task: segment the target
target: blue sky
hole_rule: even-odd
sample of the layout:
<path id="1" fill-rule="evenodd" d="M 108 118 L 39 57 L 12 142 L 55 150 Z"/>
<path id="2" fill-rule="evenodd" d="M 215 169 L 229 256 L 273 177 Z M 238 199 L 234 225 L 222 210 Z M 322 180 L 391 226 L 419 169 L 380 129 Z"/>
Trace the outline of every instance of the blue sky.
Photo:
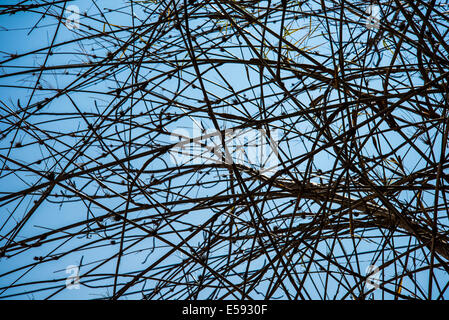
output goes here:
<path id="1" fill-rule="evenodd" d="M 9 55 L 38 51 L 3 64 L 0 68 L 1 75 L 24 71 L 23 66 L 36 68 L 35 72 L 0 78 L 1 116 L 8 110 L 19 110 L 19 105 L 34 108 L 47 97 L 52 97 L 68 85 L 75 90 L 54 99 L 39 111 L 26 119 L 32 129 L 16 130 L 14 124 L 19 117 L 2 118 L 0 128 L 6 135 L 0 143 L 1 154 L 27 164 L 37 171 L 73 172 L 83 165 L 89 167 L 152 150 L 156 146 L 174 143 L 171 133 L 182 132 L 190 138 L 195 137 L 197 123 L 210 132 L 215 127 L 205 112 L 191 112 L 188 107 L 206 108 L 193 66 L 183 69 L 180 82 L 176 67 L 189 62 L 187 50 L 171 51 L 186 44 L 175 42 L 176 29 L 171 30 L 148 48 L 137 75 L 134 65 L 122 65 L 116 70 L 105 67 L 86 74 L 90 62 L 99 61 L 114 51 L 116 61 L 125 61 L 134 51 L 147 45 L 152 28 L 148 28 L 138 44 L 131 48 L 124 44 L 132 35 L 128 29 L 115 33 L 116 37 L 97 38 L 72 41 L 88 34 L 132 26 L 129 2 L 114 2 L 116 13 L 104 10 L 109 25 L 103 22 L 98 10 L 112 5 L 105 1 L 98 1 L 96 6 L 90 1 L 70 1 L 81 9 L 80 30 L 71 30 L 63 25 L 59 25 L 54 52 L 50 56 L 45 48 L 52 43 L 58 21 L 53 15 L 61 14 L 61 5 L 52 6 L 46 19 L 40 20 L 41 14 L 23 13 L 0 16 L 0 37 L 2 62 Z M 0 286 L 55 278 L 54 289 L 34 292 L 18 297 L 28 299 L 42 299 L 61 289 L 53 298 L 66 299 L 105 298 L 111 296 L 110 279 L 100 279 L 115 272 L 117 259 L 101 262 L 118 253 L 122 225 L 110 219 L 105 224 L 117 224 L 103 233 L 78 236 L 65 236 L 63 240 L 29 250 L 8 259 L 0 258 Z M 222 104 L 214 111 L 241 117 L 260 114 L 261 106 L 266 106 L 274 117 L 299 110 L 291 98 L 282 99 L 283 91 L 274 85 L 251 88 L 260 81 L 258 68 L 239 63 L 219 65 L 220 74 L 208 64 L 200 64 L 210 96 Z M 168 153 L 149 164 L 138 183 L 149 189 L 148 194 L 135 195 L 133 202 L 146 205 L 186 198 L 199 199 L 213 195 L 223 195 L 229 186 L 227 182 L 212 183 L 211 175 L 227 174 L 225 169 L 209 173 L 196 172 L 173 179 L 178 194 L 166 194 L 167 185 L 151 186 L 152 174 L 164 178 L 158 171 L 174 165 Z M 55 195 L 69 194 L 69 183 L 66 189 L 56 185 L 50 198 L 42 203 L 21 231 L 17 239 L 38 235 L 45 231 L 82 221 L 89 217 L 107 214 L 104 208 L 81 201 L 59 203 Z M 379 229 L 336 240 L 339 244 L 331 254 L 343 264 L 350 264 L 354 271 L 364 275 L 368 265 L 382 265 L 381 258 L 391 259 L 409 244 L 409 236 L 392 238 L 386 257 L 380 257 L 375 252 L 384 242 L 378 239 Z M 327 57 L 335 50 L 326 39 L 339 37 L 338 22 L 330 27 L 330 33 L 315 20 L 303 17 L 290 23 L 287 39 L 313 56 L 326 68 L 335 68 Z M 161 231 L 167 241 L 178 243 L 182 237 L 172 231 L 163 214 L 192 210 L 188 215 L 176 218 L 170 224 L 185 237 L 187 224 L 200 225 L 217 211 L 204 209 L 194 210 L 195 202 L 133 211 L 130 216 L 149 229 L 157 218 L 161 222 Z M 141 240 L 142 231 L 132 228 L 124 245 L 129 246 L 121 262 L 120 272 L 134 274 L 167 252 L 169 245 L 151 237 Z M 282 121 L 270 122 L 271 129 L 279 131 L 280 138 L 291 134 L 295 139 L 279 142 L 279 154 L 282 159 L 299 158 L 315 148 L 313 141 L 304 139 L 315 127 L 302 116 L 294 116 L 288 126 Z M 229 36 L 227 53 L 220 53 L 219 39 L 231 33 L 231 27 L 221 22 L 223 29 L 198 36 L 197 40 L 217 59 L 231 57 L 248 60 L 255 57 L 251 50 L 239 47 L 238 38 Z M 366 20 L 348 11 L 347 15 L 358 22 L 358 28 L 343 30 L 342 37 L 348 39 L 350 33 L 356 41 L 345 46 L 345 63 L 348 69 L 360 67 L 360 54 L 366 47 L 367 40 L 377 30 L 367 31 L 364 27 Z M 301 82 L 290 71 L 282 70 L 281 75 L 286 87 L 294 89 L 296 99 L 302 107 L 307 107 L 328 89 L 330 85 L 313 88 L 314 78 L 306 76 Z M 39 198 L 39 192 L 1 205 L 1 244 L 7 244 L 3 237 Z M 100 195 L 126 192 L 126 186 L 120 185 L 127 175 L 114 175 L 104 187 L 97 182 L 105 178 L 93 174 L 90 179 L 78 178 L 70 180 L 86 195 Z M 44 177 L 27 171 L 10 174 L 2 170 L 1 193 L 19 191 L 28 186 L 46 181 Z M 399 151 L 407 174 L 421 170 L 426 164 L 416 150 L 405 145 Z M 394 38 L 386 36 L 377 44 L 381 53 L 377 61 L 365 62 L 369 66 L 387 66 L 392 62 Z M 336 160 L 331 147 L 313 156 L 313 167 L 325 172 L 333 169 Z M 376 147 L 368 132 L 378 123 L 376 119 L 357 130 L 364 142 L 363 155 L 368 158 L 376 156 Z M 393 150 L 405 140 L 382 123 L 377 130 L 387 130 L 379 142 L 383 150 Z M 267 216 L 274 218 L 281 213 L 279 208 L 288 212 L 293 208 L 289 199 L 270 199 L 264 203 Z M 79 290 L 64 290 L 67 266 L 80 265 L 81 285 Z M 82 147 L 82 135 L 70 136 L 71 132 L 82 131 L 86 139 L 93 139 L 88 123 L 94 126 L 102 123 L 101 135 L 110 145 L 93 142 L 86 148 Z M 437 137 L 430 147 L 419 141 L 421 150 L 430 154 L 435 163 L 440 157 L 442 136 L 432 127 L 428 134 Z M 408 79 L 404 74 L 392 75 L 391 94 L 398 94 L 407 90 L 407 80 L 420 85 L 417 74 Z M 159 276 L 187 257 L 177 251 L 152 270 L 151 274 Z M 313 270 L 317 277 L 308 278 L 305 285 L 312 298 L 322 298 L 316 284 L 323 285 L 324 277 L 320 270 Z M 223 268 L 229 245 L 217 246 L 210 259 L 210 268 Z M 162 134 L 150 129 L 153 120 L 168 116 L 176 117 L 186 113 L 190 114 L 169 123 Z M 114 94 L 117 88 L 128 94 L 130 85 L 152 79 L 144 90 L 122 99 Z M 382 93 L 382 76 L 370 76 L 370 83 L 355 83 L 370 89 L 373 96 Z M 112 211 L 124 210 L 126 203 L 118 198 L 101 198 L 97 201 Z M 131 289 L 127 298 L 141 298 L 140 289 L 155 287 L 159 282 L 152 278 Z M 89 248 L 69 253 L 58 259 L 38 264 L 34 257 L 46 257 L 84 245 Z M 134 25 L 140 25 L 139 18 L 149 24 L 156 23 L 156 15 L 149 15 L 136 5 Z M 62 66 L 71 64 L 70 68 L 59 67 L 42 75 L 39 89 L 32 94 L 40 66 L 45 62 L 45 66 Z M 338 117 L 330 126 L 332 135 L 338 136 L 349 128 L 346 120 Z M 247 38 L 254 45 L 260 42 L 260 27 L 245 26 Z M 204 267 L 191 262 L 184 279 L 192 280 L 204 272 Z M 402 272 L 401 265 L 395 263 L 381 271 L 384 278 L 391 278 Z M 418 249 L 408 268 L 417 268 L 428 263 L 422 252 Z M 202 248 L 208 233 L 200 233 L 187 242 L 191 248 Z M 254 298 L 261 298 L 274 272 L 268 272 L 254 294 Z M 413 123 L 422 121 L 419 116 L 399 108 L 396 115 Z M 289 172 L 300 179 L 309 165 L 304 160 Z M 416 273 L 423 291 L 427 291 L 429 276 L 428 270 Z M 288 53 L 299 68 L 312 62 L 305 56 Z M 333 266 L 327 266 L 336 278 L 329 280 L 329 286 L 337 290 L 340 271 Z M 129 168 L 139 170 L 149 158 L 140 157 L 127 164 Z M 369 172 L 369 177 L 388 176 L 391 184 L 398 177 L 392 172 Z M 0 291 L 0 298 L 24 291 L 22 286 Z M 300 275 L 311 252 L 297 260 L 295 267 Z M 233 250 L 251 250 L 252 241 L 239 241 Z M 422 193 L 421 201 L 427 206 L 434 202 L 434 193 Z M 319 251 L 328 255 L 332 240 L 319 242 Z M 220 129 L 230 129 L 237 123 L 223 118 L 219 120 Z M 343 98 L 333 89 L 326 100 L 330 105 Z M 262 255 L 250 263 L 254 270 L 268 262 Z M 400 195 L 404 204 L 414 198 L 416 193 L 405 191 Z M 362 122 L 376 115 L 360 111 L 356 120 Z M 196 30 L 205 20 L 193 18 L 189 29 Z M 436 278 L 447 279 L 447 272 L 435 270 Z M 277 53 L 267 50 L 266 59 L 277 60 Z M 280 30 L 280 24 L 279 20 L 268 25 L 273 30 Z M 352 256 L 355 242 L 359 252 L 369 251 L 356 257 Z M 212 289 L 201 291 L 200 298 L 210 297 Z M 240 278 L 235 274 L 226 274 L 227 279 L 238 282 Z M 266 35 L 266 43 L 277 44 L 274 36 Z M 251 221 L 250 213 L 242 212 L 242 221 Z M 385 159 L 393 169 L 398 169 L 394 159 Z M 320 205 L 315 203 L 308 210 L 320 212 Z M 415 128 L 411 127 L 403 131 L 413 137 Z M 11 142 L 24 145 L 8 151 Z M 242 264 L 232 272 L 244 272 L 246 265 Z M 294 293 L 294 286 L 286 280 L 285 287 Z M 373 292 L 376 298 L 385 297 L 379 289 Z M 118 280 L 123 284 L 131 278 L 123 275 Z M 91 83 L 76 87 L 85 79 L 91 79 Z M 86 114 L 84 119 L 77 114 L 76 107 Z M 41 288 L 47 286 L 38 283 L 27 288 Z M 272 298 L 287 298 L 276 291 Z M 118 138 L 134 143 L 120 145 Z M 204 58 L 204 53 L 196 52 L 198 61 Z M 21 271 L 7 274 L 11 270 L 23 266 Z M 38 139 L 46 140 L 44 146 L 35 143 Z M 185 166 L 196 163 L 187 157 Z M 196 187 L 188 185 L 196 180 L 201 182 Z M 293 10 L 311 10 L 299 5 Z M 236 91 L 240 101 L 231 101 Z M 447 213 L 443 213 L 442 223 L 447 223 Z M 175 76 L 169 77 L 164 73 L 171 70 Z M 346 263 L 343 256 L 348 254 L 352 257 Z M 354 285 L 356 279 L 348 277 L 352 282 L 343 285 Z M 85 229 L 85 224 L 69 232 Z M 229 216 L 223 215 L 220 221 L 226 222 Z M 323 258 L 315 257 L 319 263 L 325 264 Z M 134 129 L 129 133 L 130 117 Z M 329 15 L 338 17 L 337 12 L 329 11 Z M 405 56 L 412 61 L 416 58 L 411 54 Z M 102 156 L 107 148 L 114 151 Z M 117 124 L 113 124 L 113 119 L 121 119 Z M 263 77 L 271 78 L 266 70 Z M 78 148 L 83 156 L 74 153 Z M 319 176 L 311 179 L 319 183 Z M 400 100 L 392 96 L 391 102 Z"/>

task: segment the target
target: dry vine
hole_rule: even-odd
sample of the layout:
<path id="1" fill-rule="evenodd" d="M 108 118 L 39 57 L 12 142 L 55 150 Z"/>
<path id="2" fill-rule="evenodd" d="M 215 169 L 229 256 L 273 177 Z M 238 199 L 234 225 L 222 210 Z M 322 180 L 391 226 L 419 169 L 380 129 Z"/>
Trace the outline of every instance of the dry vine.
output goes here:
<path id="1" fill-rule="evenodd" d="M 179 299 L 440 299 L 449 297 L 448 151 L 449 5 L 443 1 L 275 1 L 196 1 L 188 0 L 126 1 L 25 1 L 0 6 L 2 44 L 0 69 L 0 298 L 22 298 Z M 272 153 L 271 163 L 252 161 L 259 148 Z M 377 22 L 367 14 L 367 5 L 379 9 Z M 68 272 L 77 269 L 76 275 L 68 278 Z"/>

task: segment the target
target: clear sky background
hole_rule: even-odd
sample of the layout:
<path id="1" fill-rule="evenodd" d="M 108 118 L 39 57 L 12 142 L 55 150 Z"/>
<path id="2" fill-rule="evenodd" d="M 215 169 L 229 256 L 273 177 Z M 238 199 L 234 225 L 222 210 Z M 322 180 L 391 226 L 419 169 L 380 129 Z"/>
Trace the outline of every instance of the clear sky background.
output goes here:
<path id="1" fill-rule="evenodd" d="M 80 28 L 70 30 L 54 17 L 62 12 L 62 4 L 55 4 L 48 9 L 48 15 L 42 19 L 43 8 L 0 17 L 0 57 L 3 62 L 13 55 L 27 54 L 0 65 L 0 75 L 19 74 L 0 78 L 1 121 L 0 130 L 4 135 L 0 143 L 0 153 L 32 167 L 37 171 L 71 172 L 84 162 L 91 166 L 151 150 L 157 145 L 167 145 L 177 140 L 173 133 L 185 135 L 181 142 L 196 137 L 201 127 L 208 132 L 214 132 L 213 122 L 204 113 L 191 113 L 186 105 L 206 109 L 193 67 L 181 70 L 183 81 L 179 81 L 179 73 L 169 77 L 163 74 L 182 65 L 188 58 L 187 50 L 173 51 L 184 44 L 174 42 L 178 31 L 171 29 L 150 47 L 135 78 L 136 69 L 131 63 L 114 71 L 103 68 L 98 75 L 85 74 L 91 64 L 114 52 L 117 62 L 148 44 L 150 32 L 145 33 L 135 47 L 123 45 L 131 36 L 131 30 L 119 28 L 146 23 L 155 25 L 157 16 L 144 11 L 143 4 L 151 10 L 158 6 L 150 1 L 135 1 L 133 21 L 129 1 L 84 1 L 69 1 L 81 9 Z M 106 298 L 112 295 L 111 289 L 103 287 L 111 282 L 109 275 L 115 272 L 117 259 L 105 260 L 118 253 L 122 225 L 111 219 L 101 222 L 107 225 L 117 225 L 102 232 L 73 236 L 0 259 L 0 298 L 44 299 L 56 291 L 55 299 L 85 299 Z M 207 88 L 221 104 L 215 111 L 244 118 L 259 113 L 261 105 L 267 105 L 272 117 L 295 112 L 299 108 L 289 99 L 283 99 L 282 90 L 275 85 L 247 89 L 260 80 L 258 68 L 248 68 L 239 62 L 219 65 L 220 74 L 205 64 L 199 67 L 205 74 Z M 165 194 L 165 185 L 151 186 L 153 176 L 164 177 L 157 170 L 175 165 L 173 158 L 168 153 L 150 164 L 140 180 L 147 184 L 150 196 L 135 195 L 134 202 L 148 204 L 189 197 L 194 199 L 221 194 L 229 185 L 224 181 L 213 183 L 215 176 L 226 174 L 226 170 L 195 172 L 172 180 L 180 194 Z M 83 201 L 59 201 L 67 191 L 57 185 L 50 196 L 41 204 L 17 237 L 23 239 L 95 216 L 105 215 L 106 210 Z M 342 237 L 339 245 L 330 250 L 331 242 L 320 242 L 319 249 L 325 255 L 331 254 L 342 262 L 345 255 L 352 257 L 343 264 L 364 276 L 368 265 L 381 265 L 381 259 L 390 260 L 413 241 L 407 236 L 392 239 L 394 249 L 389 248 L 383 258 L 376 253 L 383 244 L 378 229 L 351 237 Z M 289 20 L 287 39 L 315 57 L 326 68 L 335 69 L 327 57 L 335 48 L 329 45 L 328 37 L 336 39 L 341 35 L 337 25 L 325 26 L 299 13 L 299 20 Z M 120 266 L 120 284 L 167 252 L 169 246 L 151 237 L 139 242 L 142 231 L 132 229 L 127 234 L 127 249 Z M 291 127 L 280 121 L 271 122 L 271 129 L 279 133 L 279 154 L 282 159 L 300 157 L 314 148 L 313 142 L 300 137 L 314 129 L 310 122 L 298 116 L 291 118 Z M 197 41 L 216 59 L 233 57 L 248 60 L 255 57 L 251 50 L 239 47 L 239 39 L 230 36 L 225 53 L 214 43 L 231 33 L 231 26 L 218 22 L 223 28 L 197 36 Z M 101 134 L 115 151 L 102 157 L 105 146 L 93 142 L 74 163 L 67 165 L 74 151 L 67 151 L 72 146 L 81 146 L 82 135 L 70 136 L 71 132 L 89 133 L 88 122 L 94 126 L 102 121 L 98 114 L 107 114 L 107 123 L 114 117 L 122 120 L 102 130 Z M 33 205 L 41 194 L 37 193 L 1 205 L 0 212 L 0 245 L 8 242 L 4 237 Z M 343 29 L 342 38 L 351 36 L 356 40 L 345 48 L 347 68 L 357 68 L 359 54 L 376 30 L 366 31 L 366 18 L 357 17 L 348 10 L 345 14 L 358 22 L 358 29 Z M 4 165 L 15 166 L 1 160 L 0 196 L 46 181 L 45 177 L 29 171 L 10 173 Z M 326 91 L 326 87 L 313 88 L 314 79 L 299 80 L 283 69 L 281 76 L 286 87 L 297 90 L 296 99 L 304 106 L 308 106 Z M 127 176 L 116 176 L 109 179 L 107 187 L 101 187 L 93 174 L 92 183 L 81 177 L 71 181 L 86 194 L 126 193 L 126 186 L 119 184 Z M 18 130 L 15 124 L 27 112 L 15 117 L 2 117 L 8 112 L 29 106 L 31 111 L 47 97 L 54 97 L 58 90 L 79 83 L 85 79 L 90 81 L 66 95 L 59 96 L 26 119 L 31 128 Z M 150 229 L 153 222 L 171 212 L 194 206 L 194 202 L 167 207 L 165 213 L 153 208 L 134 212 L 129 215 Z M 409 268 L 414 270 L 429 263 L 423 253 L 418 249 L 408 261 L 408 267 L 393 264 L 382 270 L 381 277 L 392 278 Z M 199 225 L 211 217 L 216 210 L 200 209 L 172 223 L 172 227 L 185 231 L 189 225 Z M 381 53 L 371 61 L 364 61 L 365 66 L 388 66 L 392 59 L 393 40 L 386 35 L 378 44 Z M 416 151 L 404 147 L 400 152 L 407 174 L 423 168 L 426 164 Z M 313 170 L 329 171 L 334 167 L 335 157 L 331 148 L 317 153 L 313 159 Z M 323 273 L 314 265 L 316 275 L 307 279 L 305 286 L 312 299 L 319 299 L 324 283 Z M 270 218 L 292 210 L 292 203 L 285 199 L 266 201 L 265 211 Z M 142 91 L 122 100 L 115 95 L 117 87 L 126 93 L 133 83 L 148 80 L 147 100 L 141 98 Z M 69 265 L 80 265 L 81 289 L 64 289 Z M 439 160 L 442 141 L 435 128 L 429 128 L 429 134 L 436 137 L 431 147 L 419 141 L 422 151 Z M 184 254 L 176 252 L 150 273 L 156 277 L 187 258 Z M 209 261 L 211 267 L 217 269 L 225 265 L 228 246 L 216 248 Z M 382 149 L 389 150 L 405 141 L 389 130 L 380 141 Z M 153 288 L 160 282 L 149 279 L 131 290 L 125 299 L 142 298 L 140 290 Z M 184 281 L 195 281 L 206 271 L 200 264 L 192 263 L 184 276 Z M 163 135 L 148 129 L 155 120 L 167 116 L 179 119 L 166 124 Z M 98 202 L 113 210 L 124 210 L 126 201 L 122 199 L 101 198 Z M 273 273 L 269 272 L 253 293 L 252 298 L 263 298 Z M 335 277 L 328 280 L 329 292 L 338 292 L 339 271 L 333 266 L 326 265 Z M 369 83 L 359 83 L 371 89 L 375 96 L 382 87 L 382 77 L 371 76 Z M 208 236 L 205 231 L 189 240 L 189 247 L 201 248 Z M 247 26 L 247 38 L 256 45 L 260 41 L 260 28 Z M 429 277 L 428 270 L 415 273 L 423 292 L 427 292 Z M 348 123 L 339 118 L 330 126 L 336 136 L 348 129 Z M 176 244 L 181 239 L 163 221 L 160 233 L 167 232 L 166 239 Z M 41 263 L 35 258 L 52 256 L 79 246 L 87 246 L 58 258 Z M 209 162 L 215 158 L 205 149 L 194 146 L 194 155 L 202 155 L 199 161 Z M 21 286 L 5 289 L 12 284 L 26 283 L 36 281 L 30 288 L 37 290 L 21 296 L 13 296 L 26 290 Z M 285 50 L 286 54 L 299 65 L 312 63 L 304 56 Z M 363 148 L 363 155 L 368 158 L 376 155 L 375 145 L 370 139 Z M 291 170 L 290 174 L 301 180 L 307 167 L 306 161 Z M 205 17 L 191 20 L 190 29 L 209 28 Z M 103 39 L 95 38 L 77 39 L 103 30 L 116 31 Z M 392 82 L 397 84 L 398 92 L 406 89 L 406 76 L 400 73 Z M 128 163 L 131 169 L 139 170 L 149 157 L 143 157 Z M 251 250 L 252 241 L 237 242 L 232 250 Z M 398 113 L 412 123 L 422 121 L 414 113 L 406 114 L 402 108 Z M 302 6 L 298 3 L 290 8 L 299 12 L 317 8 L 315 3 Z M 298 259 L 295 269 L 299 273 L 304 272 L 308 256 Z M 221 129 L 233 128 L 237 122 L 220 118 L 219 123 Z M 421 200 L 427 206 L 434 202 L 434 193 L 423 193 Z M 253 261 L 250 270 L 267 264 L 267 259 L 263 256 Z M 197 158 L 177 156 L 186 166 L 199 163 Z M 38 85 L 39 68 L 45 62 L 45 66 L 59 66 L 41 75 Z M 280 17 L 274 17 L 269 25 L 272 30 L 280 30 Z M 413 199 L 415 193 L 405 191 L 400 194 L 404 203 Z M 446 272 L 435 269 L 435 276 L 443 280 L 449 278 Z M 267 48 L 266 59 L 277 60 L 277 53 Z M 44 49 L 54 41 L 57 45 L 50 56 Z M 331 102 L 342 98 L 334 90 L 327 99 Z M 359 135 L 369 134 L 370 123 L 358 130 Z M 392 298 L 379 290 L 373 292 L 375 298 Z M 246 166 L 261 170 L 260 163 L 245 161 Z M 200 292 L 199 298 L 211 297 L 213 289 Z M 231 282 L 239 280 L 239 275 L 230 273 L 226 276 Z M 274 36 L 266 35 L 266 43 L 277 44 Z M 307 210 L 319 212 L 320 206 L 314 203 Z M 240 101 L 233 101 L 230 86 L 238 95 Z M 358 114 L 359 123 L 373 114 Z M 359 2 L 355 3 L 363 13 L 367 4 Z M 119 137 L 134 144 L 120 146 Z M 356 278 L 349 278 L 344 285 L 353 286 Z M 276 292 L 272 298 L 286 299 L 285 295 Z M 57 140 L 45 136 L 45 132 L 61 137 Z M 411 53 L 403 55 L 412 61 L 417 58 Z M 88 270 L 99 265 L 92 278 Z M 340 293 L 325 299 L 341 298 L 345 291 Z M 224 224 L 230 218 L 225 215 L 218 219 Z M 234 272 L 245 272 L 245 265 L 241 265 Z M 229 147 L 235 152 L 236 141 L 232 140 Z M 285 280 L 286 287 L 294 292 L 292 284 Z M 338 12 L 329 10 L 328 15 L 338 17 Z M 128 132 L 130 119 L 133 123 L 134 131 Z M 360 256 L 353 257 L 355 243 Z M 447 223 L 447 212 L 443 214 L 442 224 Z M 197 12 L 212 12 L 212 6 Z M 413 80 L 415 85 L 421 82 L 415 74 Z M 385 174 L 395 179 L 393 172 L 371 174 Z M 44 146 L 36 143 L 39 138 L 45 140 Z M 320 177 L 314 176 L 311 181 L 320 183 Z M 413 136 L 414 128 L 403 130 Z M 401 283 L 406 288 L 408 279 L 404 277 Z M 38 283 L 53 278 L 55 283 Z M 250 220 L 249 214 L 243 213 L 242 219 Z M 85 120 L 80 116 L 74 105 L 84 114 Z M 391 284 L 393 291 L 401 279 Z M 82 225 L 69 233 L 88 227 Z M 22 147 L 9 148 L 20 142 Z M 384 123 L 378 130 L 387 129 Z M 448 28 L 442 26 L 441 34 Z M 415 290 L 417 297 L 423 293 Z"/>

